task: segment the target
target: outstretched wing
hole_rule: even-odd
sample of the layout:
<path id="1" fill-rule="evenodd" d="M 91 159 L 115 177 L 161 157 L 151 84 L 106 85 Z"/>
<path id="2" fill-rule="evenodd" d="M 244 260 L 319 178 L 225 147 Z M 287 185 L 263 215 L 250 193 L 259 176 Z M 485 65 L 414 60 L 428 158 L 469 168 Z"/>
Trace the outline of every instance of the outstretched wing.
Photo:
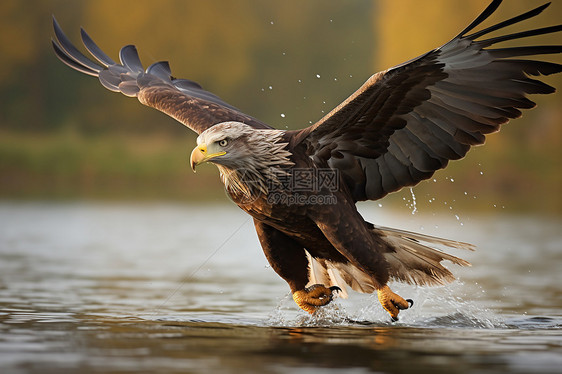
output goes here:
<path id="1" fill-rule="evenodd" d="M 494 0 L 481 15 L 456 37 L 443 46 L 410 61 L 374 75 L 352 95 L 317 123 L 294 134 L 294 144 L 305 144 L 308 153 L 316 163 L 339 169 L 355 201 L 378 199 L 405 186 L 411 186 L 432 176 L 435 171 L 445 167 L 448 161 L 463 158 L 472 145 L 484 144 L 486 134 L 498 131 L 501 125 L 521 115 L 520 109 L 533 108 L 536 104 L 527 98 L 527 94 L 547 94 L 556 91 L 552 87 L 528 76 L 548 75 L 562 71 L 562 65 L 541 61 L 520 59 L 521 56 L 562 53 L 562 46 L 547 46 L 533 45 L 525 47 L 489 48 L 500 42 L 561 31 L 562 25 L 548 27 L 482 39 L 487 34 L 535 16 L 542 12 L 549 4 L 540 7 L 472 34 L 467 34 L 492 14 L 500 6 L 501 0 Z"/>
<path id="2" fill-rule="evenodd" d="M 217 123 L 228 121 L 235 121 L 242 122 L 258 129 L 269 129 L 269 126 L 241 112 L 211 93 L 202 89 L 201 85 L 189 80 L 172 78 L 169 63 L 165 61 L 153 63 L 145 71 L 141 63 L 135 46 L 127 45 L 120 50 L 120 64 L 116 63 L 100 49 L 82 28 L 81 32 L 82 42 L 90 53 L 101 65 L 92 61 L 78 50 L 65 35 L 55 19 L 53 18 L 55 37 L 52 41 L 56 55 L 63 63 L 76 70 L 85 74 L 98 77 L 103 86 L 112 91 L 119 92 L 131 97 L 137 97 L 142 104 L 155 108 L 174 118 L 199 134 Z"/>

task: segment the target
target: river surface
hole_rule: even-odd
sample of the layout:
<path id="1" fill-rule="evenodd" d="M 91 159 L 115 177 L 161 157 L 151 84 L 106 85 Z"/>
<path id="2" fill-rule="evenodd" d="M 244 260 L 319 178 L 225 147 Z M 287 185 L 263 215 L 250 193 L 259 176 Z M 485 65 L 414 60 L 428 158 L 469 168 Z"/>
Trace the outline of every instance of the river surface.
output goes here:
<path id="1" fill-rule="evenodd" d="M 496 215 L 492 216 L 431 214 L 386 211 L 375 204 L 362 206 L 363 215 L 372 222 L 478 244 L 477 252 L 451 252 L 472 262 L 472 268 L 449 267 L 460 279 L 450 285 L 433 288 L 394 284 L 393 288 L 404 297 L 414 299 L 415 307 L 400 314 L 400 321 L 392 324 L 374 296 L 350 292 L 350 299 L 338 299 L 315 317 L 308 316 L 294 305 L 287 286 L 266 263 L 249 218 L 234 206 L 177 205 L 171 204 L 27 203 L 0 202 L 0 372 L 5 373 L 180 373 L 498 373 L 562 373 L 562 222 L 561 218 Z"/>

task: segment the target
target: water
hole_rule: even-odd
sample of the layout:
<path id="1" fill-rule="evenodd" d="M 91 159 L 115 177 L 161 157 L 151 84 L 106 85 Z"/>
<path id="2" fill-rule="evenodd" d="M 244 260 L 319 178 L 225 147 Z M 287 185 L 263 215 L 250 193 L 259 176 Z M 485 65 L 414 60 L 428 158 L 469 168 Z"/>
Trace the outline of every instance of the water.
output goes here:
<path id="1" fill-rule="evenodd" d="M 454 252 L 474 263 L 472 268 L 452 268 L 461 280 L 445 287 L 427 288 L 395 284 L 393 288 L 404 297 L 415 299 L 415 308 L 401 313 L 399 323 L 391 323 L 374 296 L 352 293 L 350 299 L 338 300 L 313 319 L 295 308 L 285 283 L 277 277 L 264 259 L 250 220 L 233 206 L 173 205 L 0 203 L 0 372 L 5 373 L 127 372 L 256 373 L 488 373 L 505 372 L 562 373 L 562 236 L 560 219 L 532 217 L 482 216 L 463 213 L 464 227 L 453 217 L 387 212 L 373 204 L 362 208 L 365 216 L 373 222 L 423 232 L 478 244 L 477 252 Z"/>

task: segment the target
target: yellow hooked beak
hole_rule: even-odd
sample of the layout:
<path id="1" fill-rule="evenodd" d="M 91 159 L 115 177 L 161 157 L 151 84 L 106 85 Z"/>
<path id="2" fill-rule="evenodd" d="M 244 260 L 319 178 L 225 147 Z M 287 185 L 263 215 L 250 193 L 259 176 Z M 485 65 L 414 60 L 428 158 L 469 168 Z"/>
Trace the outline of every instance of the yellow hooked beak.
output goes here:
<path id="1" fill-rule="evenodd" d="M 209 154 L 206 143 L 203 143 L 194 148 L 191 154 L 190 160 L 191 168 L 195 173 L 196 166 L 209 160 L 215 157 L 221 156 L 226 154 L 226 152 L 222 151 L 214 153 Z"/>

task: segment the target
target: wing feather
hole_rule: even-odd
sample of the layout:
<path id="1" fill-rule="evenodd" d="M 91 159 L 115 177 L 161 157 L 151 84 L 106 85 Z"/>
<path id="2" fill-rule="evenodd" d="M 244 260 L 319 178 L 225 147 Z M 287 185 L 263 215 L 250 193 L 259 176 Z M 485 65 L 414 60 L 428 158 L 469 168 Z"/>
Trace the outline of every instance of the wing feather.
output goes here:
<path id="1" fill-rule="evenodd" d="M 85 47 L 92 56 L 106 67 L 113 65 L 117 65 L 115 61 L 114 61 L 102 51 L 86 32 L 82 27 L 81 30 L 81 38 L 83 43 Z"/>
<path id="2" fill-rule="evenodd" d="M 82 73 L 98 77 L 102 85 L 109 90 L 121 93 L 130 97 L 137 97 L 141 103 L 159 110 L 176 119 L 186 126 L 199 133 L 218 123 L 228 121 L 239 121 L 258 129 L 269 129 L 270 127 L 258 120 L 241 112 L 236 108 L 228 104 L 215 95 L 205 90 L 198 84 L 190 80 L 173 78 L 168 62 L 158 62 L 151 65 L 145 71 L 142 64 L 135 46 L 126 44 L 119 52 L 120 64 L 113 61 L 108 55 L 103 52 L 85 31 L 81 28 L 81 38 L 86 49 L 102 66 L 91 60 L 76 48 L 64 33 L 53 17 L 53 25 L 55 36 L 52 42 L 57 57 L 68 66 Z"/>
<path id="3" fill-rule="evenodd" d="M 548 3 L 522 14 L 467 35 L 489 17 L 501 5 L 501 0 L 494 0 L 470 25 L 448 43 L 419 57 L 372 76 L 351 96 L 314 125 L 294 133 L 294 144 L 304 143 L 309 156 L 317 163 L 340 169 L 341 174 L 355 201 L 381 198 L 389 193 L 417 183 L 432 176 L 435 171 L 445 167 L 448 161 L 464 157 L 471 146 L 484 144 L 486 135 L 498 131 L 501 125 L 521 116 L 521 110 L 535 107 L 535 103 L 525 96 L 531 94 L 549 94 L 556 90 L 549 85 L 532 77 L 562 72 L 562 65 L 546 61 L 520 59 L 524 56 L 550 55 L 562 52 L 562 46 L 534 45 L 500 48 L 496 43 L 562 31 L 562 25 L 539 28 L 478 40 L 488 34 L 536 16 L 548 8 Z"/>

